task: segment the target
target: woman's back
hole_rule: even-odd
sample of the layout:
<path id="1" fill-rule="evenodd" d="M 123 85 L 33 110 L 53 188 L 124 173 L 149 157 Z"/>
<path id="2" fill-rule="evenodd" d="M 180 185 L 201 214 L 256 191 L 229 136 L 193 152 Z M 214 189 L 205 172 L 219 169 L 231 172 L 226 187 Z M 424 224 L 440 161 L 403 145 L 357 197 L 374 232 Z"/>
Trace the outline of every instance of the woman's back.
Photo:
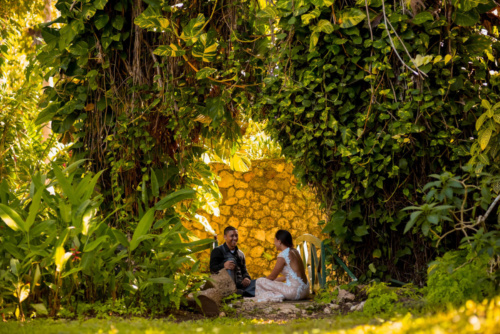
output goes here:
<path id="1" fill-rule="evenodd" d="M 305 284 L 307 284 L 307 277 L 305 273 L 305 270 L 302 259 L 301 260 L 300 254 L 297 249 L 291 248 L 290 249 L 289 253 L 290 265 L 291 269 L 296 273 L 303 282 Z"/>

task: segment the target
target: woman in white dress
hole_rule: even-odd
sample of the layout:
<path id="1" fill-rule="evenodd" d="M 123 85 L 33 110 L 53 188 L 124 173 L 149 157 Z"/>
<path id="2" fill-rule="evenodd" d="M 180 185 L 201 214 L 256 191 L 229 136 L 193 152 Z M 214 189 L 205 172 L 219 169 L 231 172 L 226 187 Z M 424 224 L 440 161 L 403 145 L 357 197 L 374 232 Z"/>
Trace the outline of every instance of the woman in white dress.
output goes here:
<path id="1" fill-rule="evenodd" d="M 258 278 L 256 282 L 255 299 L 259 302 L 281 302 L 284 300 L 296 300 L 305 299 L 309 294 L 309 285 L 302 260 L 298 251 L 294 248 L 291 234 L 285 230 L 280 230 L 276 232 L 274 243 L 276 248 L 280 252 L 277 259 L 276 264 L 270 275 L 264 278 Z M 281 272 L 284 276 L 277 277 Z"/>

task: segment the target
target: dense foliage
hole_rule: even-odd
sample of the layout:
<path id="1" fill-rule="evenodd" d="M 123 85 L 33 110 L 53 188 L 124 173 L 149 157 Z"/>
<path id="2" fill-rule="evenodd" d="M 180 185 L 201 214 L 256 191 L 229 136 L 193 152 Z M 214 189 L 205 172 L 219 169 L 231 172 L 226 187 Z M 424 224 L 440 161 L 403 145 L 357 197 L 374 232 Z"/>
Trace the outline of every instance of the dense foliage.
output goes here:
<path id="1" fill-rule="evenodd" d="M 408 218 L 403 208 L 419 202 L 429 175 L 446 171 L 457 172 L 472 159 L 477 172 L 497 157 L 498 148 L 488 150 L 488 143 L 496 126 L 494 105 L 499 98 L 498 72 L 494 71 L 500 49 L 497 26 L 498 16 L 489 13 L 497 6 L 494 1 L 415 1 L 389 3 L 382 1 L 279 0 L 274 7 L 268 7 L 259 14 L 276 24 L 276 46 L 273 56 L 274 71 L 264 81 L 264 91 L 259 106 L 259 117 L 269 120 L 268 128 L 283 148 L 284 154 L 294 162 L 297 174 L 303 182 L 313 186 L 330 216 L 324 231 L 330 233 L 361 277 L 395 278 L 407 282 L 423 283 L 427 264 L 436 254 L 435 243 L 428 241 L 429 222 L 422 232 L 401 237 Z M 442 241 L 443 250 L 456 247 L 461 236 Z M 449 228 L 442 226 L 432 234 L 445 233 Z M 433 216 L 431 223 L 437 224 L 440 216 Z M 490 110 L 484 117 L 482 104 Z"/>
<path id="2" fill-rule="evenodd" d="M 494 194 L 500 192 L 498 169 L 500 128 L 499 75 L 495 70 L 500 50 L 496 2 L 488 0 L 412 1 L 393 4 L 378 0 L 337 1 L 331 0 L 220 0 L 183 2 L 175 0 L 58 0 L 55 5 L 61 16 L 24 32 L 22 42 L 14 42 L 24 26 L 43 21 L 40 14 L 47 4 L 22 1 L 1 16 L 0 81 L 0 153 L 0 308 L 22 319 L 29 308 L 40 314 L 75 316 L 83 309 L 95 312 L 110 299 L 125 314 L 154 314 L 181 304 L 186 293 L 198 287 L 197 264 L 190 256 L 211 240 L 191 240 L 180 219 L 197 219 L 196 210 L 216 205 L 220 195 L 213 175 L 203 158 L 228 161 L 234 169 L 246 170 L 249 164 L 247 155 L 255 157 L 284 155 L 294 162 L 298 179 L 314 188 L 329 218 L 324 228 L 361 280 L 394 278 L 423 285 L 429 272 L 427 295 L 429 304 L 478 299 L 496 294 L 500 256 L 500 240 Z M 382 284 L 370 288 L 367 313 L 390 312 L 397 297 Z M 51 121 L 52 139 L 43 143 L 41 129 Z M 278 145 L 270 140 L 250 117 L 263 122 Z M 18 20 L 15 7 L 22 13 L 39 13 Z M 59 152 L 53 148 L 56 140 L 68 148 Z M 428 273 L 426 264 L 441 254 Z M 46 43 L 37 49 L 33 46 L 42 40 Z"/>

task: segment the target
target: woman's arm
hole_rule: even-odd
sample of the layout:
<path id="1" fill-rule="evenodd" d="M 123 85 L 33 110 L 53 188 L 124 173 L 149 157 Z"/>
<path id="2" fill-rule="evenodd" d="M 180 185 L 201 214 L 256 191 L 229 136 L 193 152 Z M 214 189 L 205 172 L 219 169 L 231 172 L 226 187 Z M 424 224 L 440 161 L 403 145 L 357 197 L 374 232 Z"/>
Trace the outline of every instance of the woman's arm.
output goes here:
<path id="1" fill-rule="evenodd" d="M 270 275 L 269 274 L 266 278 L 270 280 L 276 280 L 276 279 L 283 269 L 286 263 L 284 258 L 278 257 L 276 263 L 276 264 Z"/>
<path id="2" fill-rule="evenodd" d="M 281 282 L 285 282 L 286 280 L 286 278 L 284 276 L 280 276 L 276 278 L 275 281 Z"/>

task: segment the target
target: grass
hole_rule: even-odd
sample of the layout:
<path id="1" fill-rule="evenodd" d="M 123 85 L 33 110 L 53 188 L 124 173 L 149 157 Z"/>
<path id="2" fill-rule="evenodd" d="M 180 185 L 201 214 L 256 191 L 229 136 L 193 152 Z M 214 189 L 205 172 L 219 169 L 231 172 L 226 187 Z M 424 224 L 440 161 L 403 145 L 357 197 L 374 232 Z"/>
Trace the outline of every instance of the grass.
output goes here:
<path id="1" fill-rule="evenodd" d="M 92 319 L 80 322 L 76 321 L 41 319 L 32 320 L 25 323 L 10 321 L 6 323 L 0 323 L 0 334 L 10 334 L 53 333 L 67 334 L 86 333 L 115 334 L 133 334 L 137 333 L 154 334 L 208 333 L 220 334 L 253 333 L 303 333 L 314 334 L 331 333 L 346 334 L 369 333 L 379 334 L 394 333 L 500 333 L 500 296 L 493 300 L 480 303 L 469 301 L 464 305 L 458 308 L 449 308 L 443 311 L 425 315 L 415 316 L 410 313 L 389 318 L 371 318 L 361 313 L 353 313 L 346 316 L 334 315 L 329 318 L 275 322 L 258 319 L 219 318 L 177 323 L 168 319 L 153 319 L 135 318 L 131 319 L 115 318 L 107 320 Z"/>

